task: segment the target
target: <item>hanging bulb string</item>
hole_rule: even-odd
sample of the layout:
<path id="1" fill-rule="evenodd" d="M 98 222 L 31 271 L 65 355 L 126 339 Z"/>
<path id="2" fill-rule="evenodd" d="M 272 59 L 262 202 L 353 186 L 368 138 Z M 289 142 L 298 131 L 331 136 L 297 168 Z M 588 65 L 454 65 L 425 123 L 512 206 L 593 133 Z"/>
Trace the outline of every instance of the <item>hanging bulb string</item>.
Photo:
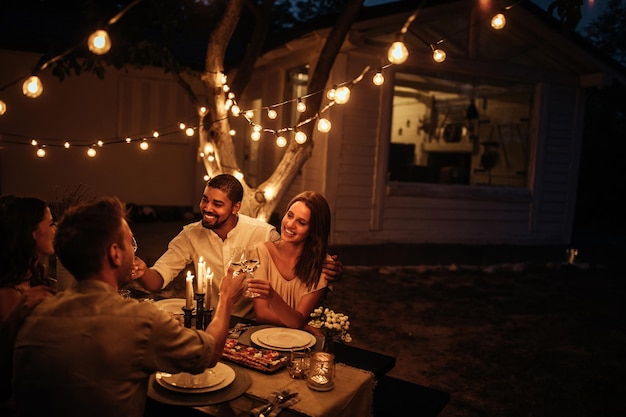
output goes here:
<path id="1" fill-rule="evenodd" d="M 434 51 L 436 46 L 446 42 L 448 38 L 442 38 L 433 43 L 428 43 L 410 28 L 411 24 L 415 21 L 426 0 L 422 0 L 420 6 L 408 17 L 399 33 L 401 39 L 410 29 L 414 36 Z M 260 131 L 272 133 L 276 135 L 281 132 L 295 131 L 299 128 L 320 118 L 336 101 L 332 98 L 329 103 L 314 115 L 298 122 L 295 126 L 276 129 L 270 129 L 258 126 Z M 257 126 L 251 119 L 246 116 L 246 112 L 253 112 L 265 109 L 272 110 L 295 102 L 299 102 L 315 95 L 323 93 L 327 90 L 322 90 L 311 92 L 299 97 L 276 103 L 271 105 L 239 112 L 251 126 Z M 350 88 L 362 80 L 367 73 L 379 73 L 393 65 L 399 64 L 387 63 L 372 71 L 368 65 L 356 78 L 333 85 L 333 90 L 345 86 Z M 99 140 L 98 147 L 105 144 L 137 142 L 156 138 L 149 134 L 129 139 L 129 137 L 123 138 L 112 138 L 105 140 Z M 23 143 L 18 141 L 0 137 L 0 142 L 28 145 L 32 146 L 30 137 L 0 132 L 0 135 L 16 138 L 27 139 L 29 143 Z M 142 1 L 134 0 L 108 21 L 109 25 L 116 23 L 128 10 Z M 44 69 L 73 51 L 76 46 L 59 55 L 52 58 L 36 69 L 35 73 Z M 219 119 L 206 122 L 201 117 L 199 126 L 188 126 L 189 129 L 197 130 L 211 124 L 221 122 L 229 117 L 228 115 Z M 53 142 L 50 146 L 64 146 L 68 141 L 64 139 L 55 139 L 49 138 L 42 141 Z M 26 75 L 0 87 L 0 92 L 33 74 Z M 159 133 L 158 137 L 167 136 L 180 133 L 180 129 L 174 129 L 163 133 Z M 513 4 L 507 6 L 502 10 L 509 10 L 523 0 L 516 0 Z M 204 71 L 203 74 L 223 74 L 223 71 Z M 97 146 L 93 143 L 88 145 L 84 144 L 74 144 L 70 146 Z M 452 35 L 465 31 L 468 27 L 457 30 Z M 474 24 L 480 24 L 488 19 L 484 18 Z M 232 98 L 233 106 L 237 105 L 236 99 Z M 44 143 L 39 146 L 46 146 Z M 55 142 L 60 142 L 60 145 Z"/>

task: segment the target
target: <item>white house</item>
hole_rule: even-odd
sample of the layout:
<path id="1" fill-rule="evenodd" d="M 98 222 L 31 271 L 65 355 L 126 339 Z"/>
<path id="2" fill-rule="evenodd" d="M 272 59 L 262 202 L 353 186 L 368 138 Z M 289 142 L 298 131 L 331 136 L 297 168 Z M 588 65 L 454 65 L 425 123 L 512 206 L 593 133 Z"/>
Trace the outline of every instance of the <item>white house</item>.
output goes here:
<path id="1" fill-rule="evenodd" d="M 316 132 L 314 152 L 284 199 L 309 188 L 323 193 L 329 201 L 333 216 L 331 243 L 335 245 L 410 243 L 564 245 L 571 240 L 586 91 L 626 81 L 626 70 L 576 37 L 565 34 L 551 17 L 528 2 L 495 1 L 489 10 L 480 9 L 478 0 L 440 1 L 420 9 L 403 37 L 410 56 L 404 64 L 390 65 L 386 58 L 389 47 L 409 17 L 416 11 L 417 2 L 398 2 L 364 9 L 335 62 L 328 87 L 353 79 L 369 67 L 363 79 L 352 87 L 350 102 L 330 107 L 323 115 L 333 124 L 329 133 Z M 45 94 L 37 100 L 25 98 L 18 87 L 3 89 L 0 96 L 9 106 L 0 120 L 0 193 L 33 194 L 52 201 L 65 191 L 84 184 L 95 194 L 116 194 L 127 202 L 142 205 L 196 207 L 203 184 L 203 169 L 197 158 L 197 139 L 175 128 L 179 122 L 197 123 L 197 115 L 172 77 L 155 68 L 127 71 L 108 69 L 104 81 L 88 74 L 61 82 L 43 72 Z M 254 76 L 239 103 L 242 108 L 259 108 L 305 95 L 309 69 L 314 65 L 331 22 L 267 51 L 259 61 Z M 251 186 L 267 178 L 283 154 L 271 134 L 251 143 L 249 125 L 234 118 L 235 142 L 241 166 Z M 37 54 L 0 50 L 0 85 L 31 71 L 39 59 Z M 294 123 L 296 111 L 288 107 L 275 121 L 258 120 L 276 128 Z M 507 26 L 497 31 L 490 26 L 491 16 L 503 11 Z M 37 145 L 29 145 L 32 137 L 47 145 L 45 158 L 36 157 Z M 433 50 L 442 48 L 448 56 L 443 63 L 433 61 Z M 386 82 L 378 87 L 371 80 L 380 68 Z M 98 154 L 92 159 L 84 154 L 93 142 Z M 138 148 L 144 137 L 150 146 L 146 152 Z M 64 149 L 65 138 L 75 146 Z M 99 137 L 106 145 L 97 147 Z M 149 136 L 159 130 L 160 137 Z"/>

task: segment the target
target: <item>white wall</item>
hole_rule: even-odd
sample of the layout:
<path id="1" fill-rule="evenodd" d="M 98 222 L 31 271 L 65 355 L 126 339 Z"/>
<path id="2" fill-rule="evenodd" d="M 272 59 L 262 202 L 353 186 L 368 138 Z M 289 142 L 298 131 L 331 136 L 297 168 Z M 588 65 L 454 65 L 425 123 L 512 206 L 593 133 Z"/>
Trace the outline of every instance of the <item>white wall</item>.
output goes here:
<path id="1" fill-rule="evenodd" d="M 196 113 L 174 80 L 160 69 L 148 68 L 142 71 L 140 80 L 138 71 L 119 71 L 108 67 L 103 81 L 92 74 L 68 77 L 62 83 L 47 70 L 40 72 L 45 92 L 37 99 L 26 98 L 21 92 L 21 81 L 0 92 L 0 98 L 7 103 L 7 111 L 0 119 L 0 194 L 30 194 L 52 202 L 64 192 L 82 185 L 93 195 L 116 195 L 126 202 L 144 205 L 196 206 L 201 192 L 203 169 L 196 159 L 197 136 L 189 138 L 176 128 L 178 121 L 185 120 L 197 126 Z M 0 51 L 0 85 L 4 86 L 30 72 L 39 59 L 39 55 L 10 51 Z M 147 151 L 139 150 L 139 142 L 107 144 L 98 149 L 98 155 L 93 159 L 86 156 L 87 145 L 101 139 L 106 143 L 124 139 L 129 134 L 134 140 L 149 135 L 152 130 L 160 130 L 161 137 L 149 139 L 151 145 Z M 34 147 L 27 145 L 33 137 L 46 144 L 47 156 L 41 159 L 36 156 Z M 67 149 L 60 146 L 66 140 L 75 145 Z"/>

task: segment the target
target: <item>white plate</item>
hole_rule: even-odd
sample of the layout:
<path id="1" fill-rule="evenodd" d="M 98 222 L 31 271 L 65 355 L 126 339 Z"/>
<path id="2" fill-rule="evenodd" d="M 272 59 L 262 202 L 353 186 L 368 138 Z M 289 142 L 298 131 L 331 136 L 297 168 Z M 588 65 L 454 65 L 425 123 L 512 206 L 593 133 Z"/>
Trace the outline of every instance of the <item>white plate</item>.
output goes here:
<path id="1" fill-rule="evenodd" d="M 194 375 L 184 372 L 173 374 L 162 372 L 157 372 L 155 376 L 157 383 L 163 387 L 172 391 L 186 393 L 205 393 L 219 390 L 228 386 L 235 380 L 235 373 L 233 369 L 225 364 L 218 362 L 216 366 L 211 369 L 215 372 L 215 376 L 211 376 L 209 369 L 205 370 L 202 374 Z"/>
<path id="2" fill-rule="evenodd" d="M 165 299 L 154 302 L 154 305 L 158 308 L 165 311 L 169 312 L 173 314 L 178 314 L 182 315 L 185 313 L 182 309 L 186 304 L 186 300 L 183 298 L 171 298 L 169 299 Z M 195 306 L 192 313 L 195 314 Z"/>
<path id="3" fill-rule="evenodd" d="M 302 349 L 314 346 L 316 342 L 316 338 L 311 334 L 302 330 L 279 327 L 272 327 L 270 328 L 265 328 L 252 333 L 251 337 L 251 341 L 260 346 L 271 349 L 278 350 Z"/>

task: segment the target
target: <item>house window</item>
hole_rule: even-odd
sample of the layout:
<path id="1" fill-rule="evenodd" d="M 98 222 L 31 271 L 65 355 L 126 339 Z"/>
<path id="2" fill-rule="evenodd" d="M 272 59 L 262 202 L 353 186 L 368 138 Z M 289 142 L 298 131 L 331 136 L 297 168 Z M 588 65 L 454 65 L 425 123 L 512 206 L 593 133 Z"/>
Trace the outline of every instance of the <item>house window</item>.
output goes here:
<path id="1" fill-rule="evenodd" d="M 529 167 L 529 119 L 531 112 L 532 86 L 486 79 L 480 81 L 420 73 L 396 72 L 395 77 L 388 169 L 388 181 L 447 184 L 504 186 L 511 187 L 526 187 Z"/>

